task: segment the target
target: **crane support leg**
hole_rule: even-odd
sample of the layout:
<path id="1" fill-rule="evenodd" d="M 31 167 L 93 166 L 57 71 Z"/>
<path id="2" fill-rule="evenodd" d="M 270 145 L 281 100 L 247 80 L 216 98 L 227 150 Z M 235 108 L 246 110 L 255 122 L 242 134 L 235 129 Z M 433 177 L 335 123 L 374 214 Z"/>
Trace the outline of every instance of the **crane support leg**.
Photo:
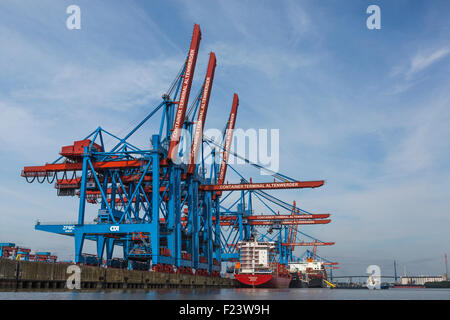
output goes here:
<path id="1" fill-rule="evenodd" d="M 175 213 L 174 217 L 175 221 L 175 244 L 174 253 L 175 263 L 176 267 L 180 267 L 181 259 L 182 238 L 181 229 L 181 169 L 177 168 L 175 170 L 175 194 L 174 192 L 175 198 Z"/>
<path id="2" fill-rule="evenodd" d="M 199 249 L 198 228 L 199 224 L 198 207 L 198 181 L 191 178 L 189 182 L 189 186 L 190 190 L 189 192 L 190 196 L 188 206 L 189 222 L 190 220 L 189 227 L 189 231 L 191 234 L 191 256 L 193 264 L 193 268 L 197 269 L 199 262 Z"/>
<path id="3" fill-rule="evenodd" d="M 79 211 L 78 218 L 78 224 L 83 226 L 84 222 L 85 211 L 86 199 L 86 184 L 87 180 L 88 160 L 88 154 L 87 156 L 88 149 L 86 146 L 84 149 L 83 161 L 82 178 L 81 180 L 80 197 Z"/>
<path id="4" fill-rule="evenodd" d="M 98 235 L 97 238 L 97 255 L 100 260 L 100 264 L 102 262 L 104 253 L 105 243 L 105 237 L 101 235 Z"/>
<path id="5" fill-rule="evenodd" d="M 115 242 L 115 239 L 111 238 L 107 238 L 106 241 L 106 245 L 107 261 L 107 265 L 110 267 L 113 254 Z"/>
<path id="6" fill-rule="evenodd" d="M 152 264 L 155 265 L 159 263 L 158 258 L 159 258 L 160 238 L 159 215 L 160 199 L 159 192 L 152 192 L 152 217 L 150 227 L 151 242 L 152 254 Z M 153 135 L 152 138 L 153 151 L 155 151 L 152 155 L 153 159 L 152 164 L 152 176 L 153 174 L 152 186 L 153 190 L 159 190 L 159 183 L 160 179 L 159 174 L 160 170 L 159 165 L 159 152 L 158 154 L 160 139 L 159 135 Z"/>
<path id="7" fill-rule="evenodd" d="M 213 259 L 213 252 L 212 221 L 212 203 L 211 192 L 207 192 L 206 195 L 206 208 L 207 216 L 206 214 L 207 236 L 207 250 L 208 268 L 208 272 L 212 273 Z"/>
<path id="8" fill-rule="evenodd" d="M 81 260 L 83 247 L 84 241 L 85 236 L 82 230 L 76 230 L 75 233 L 75 262 L 78 263 L 82 262 Z"/>
<path id="9" fill-rule="evenodd" d="M 215 200 L 214 204 L 215 206 L 215 210 L 214 210 L 216 222 L 215 227 L 215 235 L 214 239 L 215 251 L 215 258 L 217 261 L 221 261 L 220 239 L 221 230 L 220 227 L 220 223 L 217 222 L 220 221 L 220 204 L 218 200 Z"/>

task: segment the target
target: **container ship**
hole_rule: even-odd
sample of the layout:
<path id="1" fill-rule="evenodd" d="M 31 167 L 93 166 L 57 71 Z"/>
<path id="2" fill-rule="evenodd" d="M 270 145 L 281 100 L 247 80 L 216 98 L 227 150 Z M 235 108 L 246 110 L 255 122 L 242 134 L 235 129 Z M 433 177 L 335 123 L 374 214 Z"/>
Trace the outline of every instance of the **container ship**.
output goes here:
<path id="1" fill-rule="evenodd" d="M 234 271 L 234 277 L 243 287 L 264 288 L 288 288 L 291 280 L 291 276 L 286 265 L 275 262 L 275 242 L 257 242 L 255 239 L 250 241 L 239 241 L 237 246 L 240 252 L 240 260 L 236 265 Z"/>
<path id="2" fill-rule="evenodd" d="M 322 261 L 315 260 L 308 258 L 303 262 L 293 263 L 289 264 L 289 272 L 295 275 L 296 281 L 295 287 L 320 288 L 324 286 L 324 281 L 322 280 L 327 280 L 327 273 L 324 265 Z"/>

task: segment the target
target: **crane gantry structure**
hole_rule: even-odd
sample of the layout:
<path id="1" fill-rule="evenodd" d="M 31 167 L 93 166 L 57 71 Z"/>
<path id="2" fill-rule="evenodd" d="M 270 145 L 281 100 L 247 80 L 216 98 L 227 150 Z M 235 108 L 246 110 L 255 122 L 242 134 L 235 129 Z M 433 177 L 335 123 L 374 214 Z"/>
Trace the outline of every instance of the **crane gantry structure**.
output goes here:
<path id="1" fill-rule="evenodd" d="M 98 259 L 103 259 L 106 250 L 106 261 L 110 266 L 115 247 L 122 247 L 124 261 L 141 261 L 151 263 L 154 271 L 189 273 L 218 276 L 221 269 L 221 262 L 234 261 L 240 257 L 236 247 L 238 241 L 247 239 L 257 233 L 255 228 L 268 228 L 267 232 L 259 232 L 258 236 L 265 241 L 276 241 L 281 264 L 293 259 L 292 252 L 296 246 L 311 246 L 318 243 L 296 241 L 298 225 L 330 223 L 329 214 L 312 214 L 279 199 L 262 190 L 313 188 L 322 186 L 324 181 L 298 181 L 274 172 L 274 182 L 255 183 L 244 178 L 228 162 L 239 103 L 239 96 L 234 93 L 230 113 L 223 136 L 223 143 L 219 144 L 204 136 L 203 132 L 215 73 L 216 59 L 214 52 L 210 52 L 206 75 L 199 94 L 188 106 L 201 38 L 201 28 L 195 24 L 187 57 L 179 73 L 160 103 L 122 139 L 99 126 L 83 139 L 61 149 L 60 156 L 56 161 L 39 166 L 29 166 L 24 168 L 21 175 L 29 182 L 33 181 L 55 183 L 58 196 L 79 196 L 78 218 L 76 222 L 68 224 L 37 223 L 34 229 L 75 237 L 75 262 L 83 263 L 83 245 L 86 240 L 96 241 Z M 140 148 L 130 142 L 130 138 L 151 118 L 155 118 L 161 116 L 159 129 L 152 137 L 148 147 Z M 87 204 L 98 206 L 97 217 L 92 221 L 85 221 Z M 254 215 L 253 202 L 260 200 L 271 214 Z M 225 183 L 227 169 L 231 169 L 240 176 L 240 183 Z M 110 148 L 103 142 L 106 136 L 116 143 Z M 238 194 L 237 199 L 227 206 L 232 194 Z M 206 156 L 212 158 L 209 168 L 205 163 Z M 206 147 L 212 151 L 205 156 L 203 151 Z M 331 245 L 331 242 L 319 242 L 323 245 Z"/>

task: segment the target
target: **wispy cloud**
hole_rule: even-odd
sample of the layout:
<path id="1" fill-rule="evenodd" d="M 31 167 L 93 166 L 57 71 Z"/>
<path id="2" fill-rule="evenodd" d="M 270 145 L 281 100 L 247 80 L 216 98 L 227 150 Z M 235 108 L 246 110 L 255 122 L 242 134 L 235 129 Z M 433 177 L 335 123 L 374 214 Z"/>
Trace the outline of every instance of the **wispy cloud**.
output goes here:
<path id="1" fill-rule="evenodd" d="M 118 61 L 114 64 L 94 68 L 83 65 L 63 64 L 58 67 L 51 73 L 43 76 L 47 76 L 48 81 L 35 88 L 20 88 L 11 92 L 11 98 L 22 100 L 39 99 L 53 103 L 64 104 L 64 108 L 71 109 L 67 106 L 78 106 L 78 108 L 104 108 L 115 110 L 126 110 L 138 106 L 142 106 L 150 101 L 159 99 L 178 70 L 182 59 L 167 58 L 147 61 Z"/>
<path id="2" fill-rule="evenodd" d="M 391 78 L 397 79 L 397 83 L 393 87 L 392 93 L 396 94 L 404 92 L 426 80 L 426 70 L 439 62 L 444 60 L 450 53 L 450 46 L 441 46 L 441 47 L 432 51 L 428 50 L 422 50 L 417 52 L 404 63 L 393 67 L 390 73 Z"/>
<path id="3" fill-rule="evenodd" d="M 450 52 L 450 47 L 444 47 L 431 52 L 425 53 L 421 52 L 417 54 L 413 57 L 411 61 L 410 66 L 406 73 L 406 77 L 409 78 L 415 74 L 429 67 L 433 64 L 437 62 L 447 56 Z"/>
<path id="4" fill-rule="evenodd" d="M 309 66 L 316 62 L 318 58 L 309 56 L 305 54 L 289 52 L 278 48 L 269 48 L 258 45 L 252 45 L 241 43 L 237 44 L 220 42 L 215 42 L 208 46 L 209 51 L 215 51 L 221 65 L 228 67 L 237 67 L 243 69 L 250 69 L 262 73 L 268 77 L 277 77 L 288 72 L 294 72 L 303 67 Z"/>
<path id="5" fill-rule="evenodd" d="M 447 124 L 450 122 L 449 95 L 443 94 L 419 109 L 412 115 L 408 117 L 409 123 L 406 137 L 402 140 L 400 144 L 393 146 L 385 164 L 387 171 L 399 173 L 409 174 L 423 170 L 428 170 L 437 169 L 442 165 L 442 161 L 449 158 L 450 143 L 448 139 L 443 137 L 450 137 L 450 128 Z"/>
<path id="6" fill-rule="evenodd" d="M 30 161 L 40 152 L 29 145 L 40 146 L 43 148 L 52 148 L 55 140 L 51 133 L 56 128 L 52 127 L 52 121 L 48 119 L 43 119 L 35 116 L 29 108 L 23 107 L 13 103 L 9 102 L 0 101 L 0 140 L 3 146 L 2 154 L 11 153 L 15 154 Z"/>

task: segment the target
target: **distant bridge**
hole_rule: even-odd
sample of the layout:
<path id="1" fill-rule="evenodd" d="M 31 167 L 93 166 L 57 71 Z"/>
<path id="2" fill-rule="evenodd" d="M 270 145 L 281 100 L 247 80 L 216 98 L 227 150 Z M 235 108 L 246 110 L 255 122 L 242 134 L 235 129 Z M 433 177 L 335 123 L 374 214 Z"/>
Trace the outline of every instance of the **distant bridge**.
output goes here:
<path id="1" fill-rule="evenodd" d="M 413 275 L 403 276 L 398 275 L 397 277 L 393 276 L 386 276 L 382 275 L 381 278 L 400 278 L 404 277 L 409 278 L 438 278 L 443 276 L 424 275 L 417 276 Z M 333 274 L 333 279 L 336 278 L 362 278 L 362 277 L 366 278 L 369 276 L 367 275 L 359 275 L 341 276 L 334 276 Z"/>
<path id="2" fill-rule="evenodd" d="M 366 278 L 370 275 L 358 275 L 342 276 L 334 276 L 333 274 L 333 279 L 340 278 L 362 278 L 362 277 Z M 382 278 L 400 278 L 400 276 L 394 277 L 396 276 L 379 276 Z"/>

